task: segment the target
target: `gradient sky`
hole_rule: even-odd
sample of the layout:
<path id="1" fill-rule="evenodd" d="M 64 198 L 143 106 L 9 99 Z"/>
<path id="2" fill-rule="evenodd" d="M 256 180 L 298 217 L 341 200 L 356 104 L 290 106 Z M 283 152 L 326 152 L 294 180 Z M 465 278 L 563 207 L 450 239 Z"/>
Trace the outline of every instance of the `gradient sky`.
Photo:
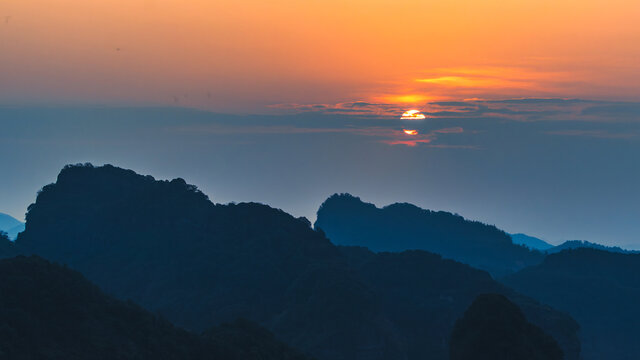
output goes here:
<path id="1" fill-rule="evenodd" d="M 417 1 L 411 0 L 298 1 L 112 0 L 1 0 L 0 7 L 0 211 L 21 218 L 40 187 L 54 180 L 62 165 L 80 162 L 109 163 L 161 178 L 182 177 L 203 189 L 215 202 L 260 201 L 312 219 L 320 203 L 333 192 L 348 192 L 380 205 L 404 200 L 427 208 L 447 210 L 497 225 L 511 232 L 524 232 L 554 242 L 576 238 L 639 248 L 640 200 L 640 2 L 624 0 Z M 425 121 L 400 121 L 402 112 L 415 108 L 428 115 Z M 419 135 L 407 136 L 402 129 L 416 129 Z"/>
<path id="2" fill-rule="evenodd" d="M 0 101 L 5 104 L 27 103 L 142 104 L 193 106 L 216 111 L 252 113 L 263 112 L 274 104 L 338 103 L 347 101 L 400 102 L 417 105 L 434 100 L 477 98 L 502 99 L 506 97 L 576 97 L 593 99 L 640 100 L 640 2 L 625 0 L 489 0 L 485 1 L 365 0 L 342 1 L 332 0 L 215 1 L 203 0 L 3 0 L 0 4 L 0 49 Z"/>

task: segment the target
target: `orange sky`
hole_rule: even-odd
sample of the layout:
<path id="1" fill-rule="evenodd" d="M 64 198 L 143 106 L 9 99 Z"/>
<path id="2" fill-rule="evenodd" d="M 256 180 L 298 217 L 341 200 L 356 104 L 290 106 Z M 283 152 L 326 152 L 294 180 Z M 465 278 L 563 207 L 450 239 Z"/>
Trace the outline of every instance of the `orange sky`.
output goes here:
<path id="1" fill-rule="evenodd" d="M 219 0 L 5 0 L 0 3 L 0 104 L 176 104 L 229 112 L 272 112 L 274 104 L 337 103 L 347 101 L 405 102 L 413 106 L 440 99 L 539 97 L 576 97 L 592 99 L 640 100 L 640 1 L 620 0 L 520 0 L 450 1 L 311 0 L 233 1 Z"/>

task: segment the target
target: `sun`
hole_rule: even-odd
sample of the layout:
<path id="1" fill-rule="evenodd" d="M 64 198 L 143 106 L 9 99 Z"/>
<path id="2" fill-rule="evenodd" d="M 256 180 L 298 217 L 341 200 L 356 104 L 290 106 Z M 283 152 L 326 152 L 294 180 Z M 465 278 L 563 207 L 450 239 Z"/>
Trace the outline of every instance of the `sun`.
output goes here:
<path id="1" fill-rule="evenodd" d="M 402 115 L 401 119 L 404 120 L 419 120 L 424 119 L 426 118 L 424 114 L 423 114 L 418 110 L 409 110 L 405 112 Z"/>
<path id="2" fill-rule="evenodd" d="M 406 129 L 403 129 L 403 131 L 405 134 L 413 136 L 413 135 L 417 135 L 420 133 L 416 130 Z"/>

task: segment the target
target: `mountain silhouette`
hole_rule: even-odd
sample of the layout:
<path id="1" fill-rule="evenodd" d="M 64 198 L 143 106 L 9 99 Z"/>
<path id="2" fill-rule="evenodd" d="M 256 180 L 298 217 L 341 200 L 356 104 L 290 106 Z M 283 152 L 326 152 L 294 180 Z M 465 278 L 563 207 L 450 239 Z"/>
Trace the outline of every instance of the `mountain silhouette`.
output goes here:
<path id="1" fill-rule="evenodd" d="M 79 273 L 36 257 L 17 257 L 0 261 L 0 358 L 16 360 L 28 359 L 61 360 L 77 359 L 186 360 L 222 359 L 239 360 L 304 360 L 309 358 L 277 341 L 268 331 L 246 321 L 242 321 L 213 328 L 201 336 L 177 328 L 165 320 L 149 313 L 133 303 L 116 300 L 104 294 Z"/>
<path id="2" fill-rule="evenodd" d="M 177 325 L 198 332 L 220 323 L 243 317 L 264 325 L 289 344 L 321 358 L 341 359 L 354 358 L 357 354 L 374 351 L 388 358 L 398 358 L 402 351 L 393 328 L 377 307 L 375 299 L 354 277 L 338 250 L 322 234 L 311 229 L 309 223 L 267 206 L 253 203 L 215 205 L 194 186 L 181 179 L 162 181 L 111 166 L 96 167 L 86 165 L 65 167 L 55 183 L 44 187 L 28 210 L 26 230 L 19 235 L 15 245 L 25 252 L 66 264 L 82 273 L 108 293 L 122 299 L 131 299 L 151 311 L 161 314 Z"/>
<path id="3" fill-rule="evenodd" d="M 516 296 L 514 292 L 492 280 L 488 274 L 463 264 L 443 261 L 439 256 L 424 252 L 388 256 L 334 246 L 321 231 L 313 231 L 308 221 L 261 204 L 249 203 L 222 205 L 214 204 L 194 186 L 181 179 L 163 181 L 111 166 L 94 167 L 90 164 L 64 167 L 55 183 L 44 187 L 28 210 L 26 228 L 14 244 L 22 253 L 35 254 L 78 270 L 108 293 L 122 299 L 131 299 L 152 312 L 161 314 L 176 325 L 199 332 L 218 324 L 243 317 L 264 326 L 289 345 L 322 359 L 418 359 L 417 354 L 433 354 L 432 359 L 447 359 L 449 339 L 438 330 L 443 323 L 449 330 L 479 292 L 494 291 Z M 569 317 L 520 295 L 535 323 L 557 338 L 570 359 L 577 359 L 580 346 L 576 336 L 577 324 Z M 415 267 L 412 278 L 401 272 L 377 282 L 377 274 L 410 264 Z M 413 335 L 416 331 L 433 337 L 434 341 Z M 442 274 L 441 280 L 427 273 Z M 416 259 L 408 264 L 404 256 Z M 423 302 L 418 299 L 428 293 Z"/>
<path id="4" fill-rule="evenodd" d="M 495 276 L 503 276 L 525 267 L 542 261 L 544 254 L 513 243 L 509 235 L 493 226 L 474 221 L 467 220 L 460 216 L 446 212 L 425 210 L 410 204 L 402 203 L 393 204 L 380 209 L 349 194 L 335 194 L 327 199 L 318 210 L 315 227 L 323 230 L 333 243 L 340 245 L 357 246 L 364 246 L 374 251 L 399 251 L 417 249 L 433 252 L 448 258 L 456 260 L 490 272 Z"/>
<path id="5" fill-rule="evenodd" d="M 524 234 L 520 233 L 516 234 L 510 234 L 513 243 L 518 245 L 522 245 L 534 250 L 544 251 L 554 247 L 555 246 L 548 243 L 541 239 Z"/>
<path id="6" fill-rule="evenodd" d="M 452 333 L 450 345 L 451 349 L 450 360 L 497 360 L 501 359 L 536 360 L 559 360 L 563 359 L 562 351 L 554 339 L 545 333 L 538 327 L 528 322 L 521 310 L 504 296 L 497 294 L 482 294 L 476 298 L 462 318 L 458 320 Z"/>
<path id="7" fill-rule="evenodd" d="M 640 276 L 640 254 L 623 254 L 587 248 L 579 248 L 550 255 L 540 264 L 523 270 L 504 279 L 505 283 L 519 291 L 572 315 L 580 324 L 584 359 L 636 359 L 640 353 L 640 344 L 637 340 L 640 336 Z"/>

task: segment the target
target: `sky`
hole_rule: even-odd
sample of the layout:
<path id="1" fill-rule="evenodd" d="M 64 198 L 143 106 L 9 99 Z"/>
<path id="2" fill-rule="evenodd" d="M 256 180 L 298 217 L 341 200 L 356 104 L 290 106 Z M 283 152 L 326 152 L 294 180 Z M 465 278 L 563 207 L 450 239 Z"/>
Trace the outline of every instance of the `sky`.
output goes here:
<path id="1" fill-rule="evenodd" d="M 523 232 L 554 242 L 579 239 L 639 248 L 640 166 L 640 2 L 624 0 L 417 1 L 409 0 L 298 1 L 110 0 L 0 0 L 0 211 L 21 218 L 40 187 L 53 181 L 62 165 L 80 162 L 109 163 L 161 178 L 182 177 L 201 188 L 216 202 L 261 201 L 312 220 L 319 204 L 333 192 L 349 192 L 382 206 L 401 200 L 495 224 L 510 232 Z M 427 116 L 425 120 L 399 120 L 403 112 L 415 108 Z M 417 135 L 407 135 L 403 130 L 417 130 Z"/>
<path id="2" fill-rule="evenodd" d="M 277 104 L 339 103 L 349 101 L 390 102 L 417 106 L 429 101 L 475 98 L 552 97 L 640 101 L 640 47 L 634 45 L 640 43 L 640 2 L 625 0 L 489 0 L 485 1 L 373 0 L 272 0 L 203 0 L 1 0 L 0 5 L 0 69 L 0 104 L 130 104 L 179 105 L 221 112 L 260 113 Z"/>

